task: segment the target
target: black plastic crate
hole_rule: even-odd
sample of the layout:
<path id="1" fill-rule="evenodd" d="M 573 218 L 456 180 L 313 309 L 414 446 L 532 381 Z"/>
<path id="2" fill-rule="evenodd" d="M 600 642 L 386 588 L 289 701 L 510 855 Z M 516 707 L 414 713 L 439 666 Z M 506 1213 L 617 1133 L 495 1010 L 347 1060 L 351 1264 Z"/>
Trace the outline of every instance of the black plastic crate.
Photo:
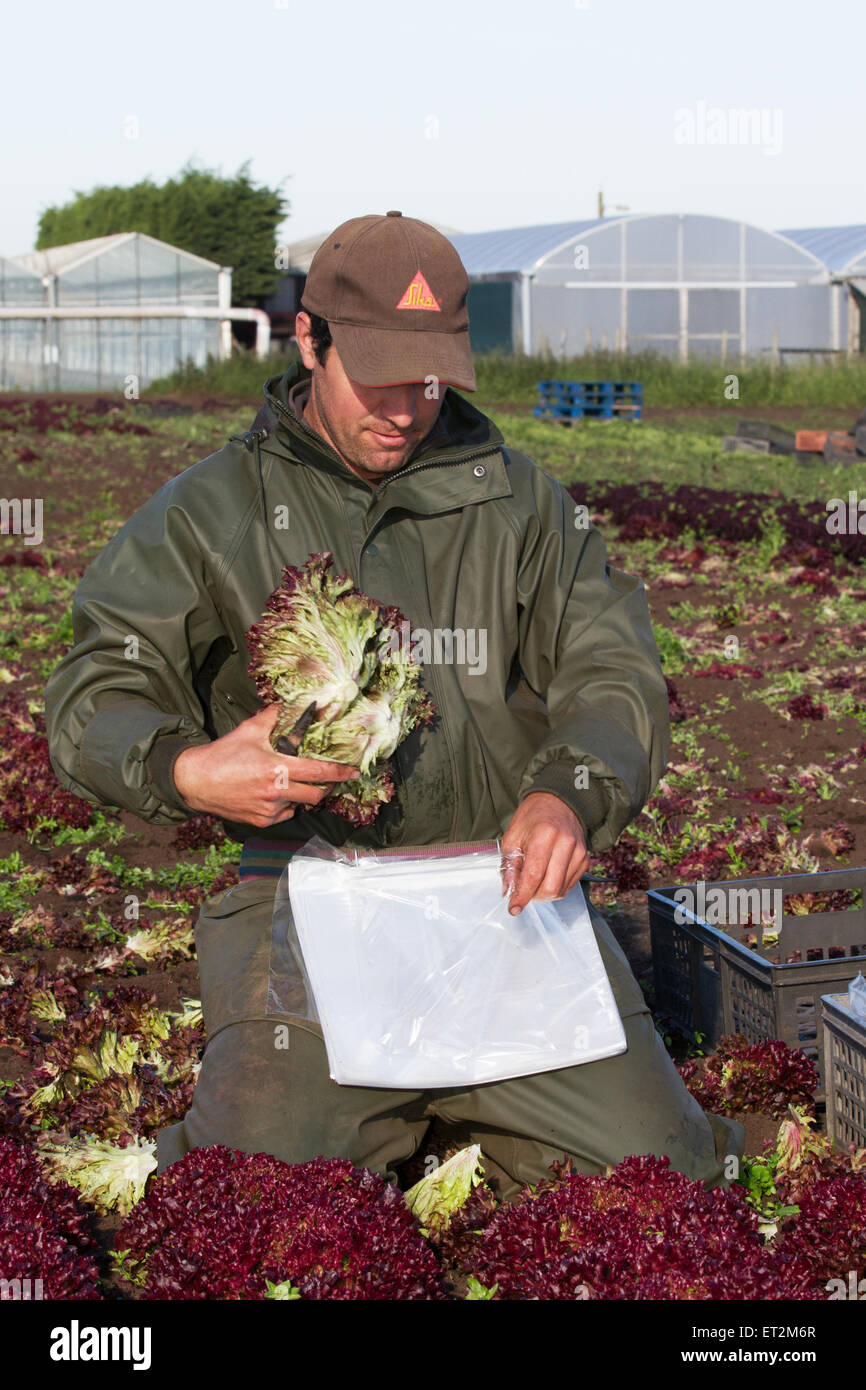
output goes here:
<path id="1" fill-rule="evenodd" d="M 866 867 L 852 869 L 705 883 L 703 887 L 708 903 L 700 916 L 700 883 L 647 891 L 650 922 L 656 1007 L 671 1018 L 687 1037 L 700 1032 L 711 1049 L 724 1034 L 741 1033 L 751 1042 L 780 1037 L 791 1048 L 800 1048 L 815 1061 L 820 1075 L 818 1098 L 823 1100 L 825 1091 L 821 995 L 844 989 L 866 960 Z M 784 901 L 794 894 L 835 893 L 841 889 L 860 895 L 858 907 L 798 914 L 784 910 Z M 781 894 L 780 922 L 760 924 L 760 909 L 779 902 L 775 895 Z M 709 920 L 709 902 L 720 902 L 727 920 L 724 925 Z M 695 910 L 675 894 L 689 892 Z M 778 941 L 764 938 L 778 928 Z M 802 959 L 788 962 L 787 957 L 799 952 Z M 819 958 L 807 959 L 807 953 L 819 954 Z"/>

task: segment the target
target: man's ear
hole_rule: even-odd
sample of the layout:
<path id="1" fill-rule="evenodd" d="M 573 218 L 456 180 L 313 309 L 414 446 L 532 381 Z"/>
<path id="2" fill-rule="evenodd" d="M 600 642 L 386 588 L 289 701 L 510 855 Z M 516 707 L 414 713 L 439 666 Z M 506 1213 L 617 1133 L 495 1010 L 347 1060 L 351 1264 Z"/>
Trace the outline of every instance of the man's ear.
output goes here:
<path id="1" fill-rule="evenodd" d="M 311 323 L 309 315 L 303 311 L 299 311 L 296 316 L 295 325 L 295 334 L 302 363 L 307 369 L 312 371 L 317 364 L 312 342 Z"/>

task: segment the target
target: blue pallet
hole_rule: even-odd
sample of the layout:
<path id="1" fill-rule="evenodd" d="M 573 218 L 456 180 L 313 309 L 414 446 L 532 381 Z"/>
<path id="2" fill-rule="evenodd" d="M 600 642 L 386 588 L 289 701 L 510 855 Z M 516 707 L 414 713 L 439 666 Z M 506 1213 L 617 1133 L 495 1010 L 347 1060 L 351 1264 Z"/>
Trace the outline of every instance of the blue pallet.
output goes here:
<path id="1" fill-rule="evenodd" d="M 616 406 L 642 406 L 643 402 L 642 397 L 619 396 L 611 394 L 600 395 L 564 394 L 560 395 L 551 393 L 546 395 L 539 394 L 538 404 L 557 407 L 605 405 Z"/>
<path id="2" fill-rule="evenodd" d="M 602 393 L 642 395 L 642 383 L 613 381 L 603 382 L 576 382 L 550 380 L 538 382 L 538 390 L 545 393 L 553 391 L 558 393 L 579 391 L 597 394 Z"/>
<path id="3" fill-rule="evenodd" d="M 613 383 L 539 383 L 538 389 L 540 398 L 558 401 L 578 402 L 582 401 L 595 402 L 613 400 L 625 400 L 642 401 L 642 390 L 638 384 L 637 390 L 630 386 Z"/>
<path id="4" fill-rule="evenodd" d="M 538 405 L 534 407 L 534 417 L 538 419 L 545 418 L 562 421 L 572 421 L 587 418 L 605 419 L 624 418 L 639 420 L 642 416 L 641 406 L 637 404 L 633 405 L 619 406 L 609 402 L 605 403 L 578 405 Z"/>

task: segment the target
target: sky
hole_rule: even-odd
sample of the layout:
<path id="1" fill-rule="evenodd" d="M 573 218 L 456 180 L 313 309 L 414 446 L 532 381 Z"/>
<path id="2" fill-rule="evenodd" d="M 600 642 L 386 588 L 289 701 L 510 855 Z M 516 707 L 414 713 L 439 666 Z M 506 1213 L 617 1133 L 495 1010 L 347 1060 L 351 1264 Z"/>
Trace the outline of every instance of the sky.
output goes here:
<path id="1" fill-rule="evenodd" d="M 608 211 L 708 213 L 776 229 L 866 222 L 866 87 L 857 77 L 855 0 L 714 0 L 429 0 L 156 0 L 130 5 L 111 0 L 42 0 L 37 9 L 9 0 L 3 23 L 5 57 L 0 103 L 0 255 L 33 249 L 41 211 L 99 185 L 168 179 L 190 161 L 232 177 L 247 160 L 255 183 L 281 188 L 291 207 L 277 237 L 282 243 L 326 232 L 349 217 L 393 209 L 462 232 L 595 217 L 600 188 Z"/>

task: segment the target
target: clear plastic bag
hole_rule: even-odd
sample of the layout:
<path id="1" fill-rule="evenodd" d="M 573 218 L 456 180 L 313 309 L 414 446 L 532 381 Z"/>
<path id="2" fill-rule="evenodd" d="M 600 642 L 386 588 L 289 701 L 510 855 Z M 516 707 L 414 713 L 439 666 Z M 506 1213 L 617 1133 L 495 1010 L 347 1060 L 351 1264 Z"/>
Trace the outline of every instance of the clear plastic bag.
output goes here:
<path id="1" fill-rule="evenodd" d="M 860 971 L 857 976 L 848 986 L 848 1008 L 862 1020 L 866 1021 L 866 979 Z"/>
<path id="2" fill-rule="evenodd" d="M 513 918 L 502 890 L 502 859 L 497 845 L 422 847 L 410 850 L 347 854 L 316 838 L 292 859 L 279 884 L 275 904 L 275 938 L 284 941 L 307 990 L 306 1016 L 321 1023 L 332 1079 L 341 1084 L 410 1089 L 472 1085 L 576 1065 L 625 1051 L 625 1036 L 580 886 L 558 902 L 531 902 Z M 270 1011 L 283 1008 L 280 985 L 292 972 L 271 970 Z M 292 987 L 292 1011 L 297 1012 L 299 991 Z"/>

